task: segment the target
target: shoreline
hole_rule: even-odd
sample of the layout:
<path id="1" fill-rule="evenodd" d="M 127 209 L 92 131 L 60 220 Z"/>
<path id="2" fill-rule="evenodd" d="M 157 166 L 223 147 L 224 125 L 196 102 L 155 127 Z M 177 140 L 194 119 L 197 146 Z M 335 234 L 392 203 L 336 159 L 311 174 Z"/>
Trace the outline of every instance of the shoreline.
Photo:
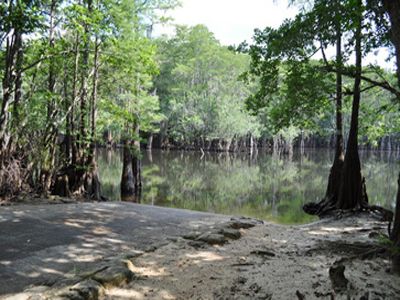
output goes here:
<path id="1" fill-rule="evenodd" d="M 109 256 L 95 263 L 95 267 L 64 280 L 58 281 L 49 286 L 37 286 L 20 293 L 7 296 L 3 299 L 67 299 L 320 299 L 364 299 L 396 299 L 400 293 L 400 277 L 386 272 L 390 265 L 390 259 L 387 254 L 382 253 L 361 259 L 362 254 L 374 247 L 381 247 L 384 235 L 388 224 L 366 216 L 356 216 L 339 219 L 322 220 L 305 225 L 282 225 L 246 218 L 232 218 L 216 215 L 218 218 L 201 223 L 190 232 L 173 236 L 164 235 L 164 241 L 143 251 L 127 251 Z M 339 261 L 345 268 L 344 275 L 348 282 L 345 289 L 337 291 L 329 274 L 329 269 Z M 132 205 L 150 211 L 159 211 L 150 206 Z M 197 212 L 174 209 L 177 212 L 198 214 Z M 173 213 L 170 208 L 161 208 L 168 213 Z"/>

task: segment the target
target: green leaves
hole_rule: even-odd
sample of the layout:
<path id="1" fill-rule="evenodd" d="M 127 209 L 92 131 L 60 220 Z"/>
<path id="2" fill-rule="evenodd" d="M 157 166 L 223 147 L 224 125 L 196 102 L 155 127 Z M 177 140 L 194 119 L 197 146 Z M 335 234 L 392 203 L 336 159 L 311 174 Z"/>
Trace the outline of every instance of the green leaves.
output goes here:
<path id="1" fill-rule="evenodd" d="M 156 79 L 155 83 L 160 99 L 162 108 L 168 119 L 168 134 L 176 141 L 184 143 L 190 143 L 197 139 L 202 138 L 206 140 L 220 139 L 231 140 L 235 137 L 241 137 L 251 132 L 255 135 L 259 134 L 259 124 L 257 119 L 246 112 L 244 100 L 249 94 L 249 88 L 237 79 L 248 67 L 249 60 L 247 55 L 231 51 L 227 48 L 220 45 L 213 35 L 206 27 L 199 25 L 192 27 L 179 26 L 176 30 L 176 35 L 169 40 L 159 39 L 158 44 L 159 48 L 160 74 Z"/>

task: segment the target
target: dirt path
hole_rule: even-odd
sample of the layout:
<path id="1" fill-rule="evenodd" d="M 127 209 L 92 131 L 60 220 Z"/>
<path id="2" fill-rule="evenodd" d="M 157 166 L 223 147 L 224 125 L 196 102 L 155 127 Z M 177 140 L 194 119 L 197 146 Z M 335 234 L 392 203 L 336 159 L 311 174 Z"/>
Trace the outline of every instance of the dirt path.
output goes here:
<path id="1" fill-rule="evenodd" d="M 362 260 L 358 257 L 377 242 L 371 237 L 376 237 L 378 232 L 385 230 L 385 224 L 371 220 L 353 218 L 327 223 L 320 223 L 307 226 L 287 227 L 271 224 L 258 225 L 251 229 L 240 229 L 242 236 L 239 240 L 232 240 L 222 245 L 209 245 L 205 243 L 199 243 L 186 239 L 180 239 L 161 248 L 152 253 L 147 253 L 133 260 L 130 268 L 137 277 L 130 283 L 124 286 L 107 289 L 102 299 L 313 299 L 381 299 L 400 299 L 400 278 L 385 272 L 391 265 L 387 258 L 378 257 Z M 345 267 L 345 276 L 348 280 L 347 288 L 334 291 L 329 275 L 329 269 L 338 259 L 352 257 L 343 263 Z"/>

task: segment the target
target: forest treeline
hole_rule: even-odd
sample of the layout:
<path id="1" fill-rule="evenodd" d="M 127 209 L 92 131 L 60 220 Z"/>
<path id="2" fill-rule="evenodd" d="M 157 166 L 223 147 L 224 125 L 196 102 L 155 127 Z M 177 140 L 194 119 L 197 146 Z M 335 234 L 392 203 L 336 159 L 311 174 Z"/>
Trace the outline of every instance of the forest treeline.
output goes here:
<path id="1" fill-rule="evenodd" d="M 340 210 L 386 211 L 369 205 L 358 152 L 361 145 L 399 150 L 400 59 L 400 1 L 342 0 L 289 1 L 300 8 L 296 18 L 284 21 L 280 27 L 255 30 L 252 44 L 226 47 L 221 45 L 207 28 L 201 25 L 191 27 L 177 26 L 175 36 L 152 38 L 152 26 L 170 21 L 164 13 L 180 4 L 175 0 L 8 0 L 0 2 L 0 75 L 2 79 L 0 121 L 0 197 L 13 197 L 22 192 L 102 199 L 96 159 L 96 146 L 107 143 L 123 145 L 123 167 L 121 179 L 121 195 L 124 200 L 141 196 L 141 144 L 188 149 L 231 151 L 254 149 L 257 145 L 291 152 L 295 139 L 300 146 L 328 144 L 336 148 L 325 197 L 318 203 L 309 203 L 303 208 L 309 213 L 324 216 Z M 366 56 L 386 47 L 396 64 L 397 73 L 364 63 Z M 390 232 L 393 242 L 400 246 L 400 197 L 399 193 L 394 229 Z M 400 257 L 396 258 L 394 268 L 400 270 Z M 333 57 L 328 56 L 329 49 L 336 51 Z"/>

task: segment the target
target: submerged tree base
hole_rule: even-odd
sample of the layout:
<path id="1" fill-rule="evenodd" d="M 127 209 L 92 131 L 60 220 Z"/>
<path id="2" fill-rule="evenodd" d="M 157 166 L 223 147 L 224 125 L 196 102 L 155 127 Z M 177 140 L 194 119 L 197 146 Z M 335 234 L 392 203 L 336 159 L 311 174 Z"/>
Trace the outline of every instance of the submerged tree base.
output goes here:
<path id="1" fill-rule="evenodd" d="M 92 169 L 93 170 L 85 171 L 81 170 L 78 168 L 71 165 L 62 170 L 57 176 L 53 185 L 52 186 L 51 191 L 53 195 L 57 195 L 63 197 L 67 197 L 79 195 L 92 200 L 96 200 L 100 201 L 107 200 L 101 195 L 100 188 L 100 180 L 99 180 L 97 167 L 95 164 Z"/>
<path id="2" fill-rule="evenodd" d="M 387 209 L 377 205 L 368 205 L 357 208 L 349 209 L 337 209 L 334 204 L 324 200 L 318 203 L 314 202 L 310 202 L 303 205 L 303 210 L 308 214 L 312 215 L 316 215 L 321 219 L 330 217 L 339 218 L 368 213 L 372 216 L 377 218 L 382 221 L 389 222 L 388 229 L 390 235 L 391 225 L 393 221 L 393 212 Z"/>

